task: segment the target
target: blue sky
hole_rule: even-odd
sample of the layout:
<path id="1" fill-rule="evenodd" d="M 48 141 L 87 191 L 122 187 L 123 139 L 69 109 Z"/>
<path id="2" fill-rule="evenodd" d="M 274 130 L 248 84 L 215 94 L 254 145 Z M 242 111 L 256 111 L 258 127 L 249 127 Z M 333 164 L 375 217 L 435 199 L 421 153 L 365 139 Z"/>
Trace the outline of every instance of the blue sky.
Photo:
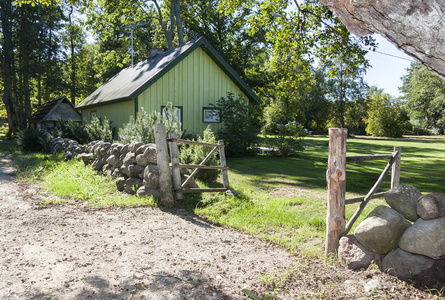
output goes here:
<path id="1" fill-rule="evenodd" d="M 379 45 L 378 46 L 377 52 L 369 52 L 366 56 L 369 60 L 371 67 L 366 71 L 365 80 L 369 86 L 376 86 L 382 89 L 389 94 L 396 97 L 401 96 L 398 89 L 402 84 L 401 77 L 407 74 L 406 70 L 410 65 L 410 61 L 414 61 L 414 59 L 406 54 L 401 50 L 381 36 L 376 34 L 373 35 Z M 383 53 L 389 54 L 387 55 L 381 53 Z"/>

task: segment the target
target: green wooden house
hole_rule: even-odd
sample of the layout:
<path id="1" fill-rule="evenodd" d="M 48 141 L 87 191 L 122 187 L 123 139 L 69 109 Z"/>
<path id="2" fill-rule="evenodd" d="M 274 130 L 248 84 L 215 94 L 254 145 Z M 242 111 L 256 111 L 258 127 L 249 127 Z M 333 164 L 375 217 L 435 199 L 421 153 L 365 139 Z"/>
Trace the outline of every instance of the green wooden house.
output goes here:
<path id="1" fill-rule="evenodd" d="M 81 110 L 83 119 L 90 120 L 93 116 L 102 117 L 106 116 L 115 126 L 120 127 L 128 122 L 131 115 L 135 116 L 136 112 L 142 107 L 148 112 L 155 110 L 161 112 L 164 105 L 170 102 L 178 109 L 178 116 L 184 129 L 189 133 L 201 134 L 209 124 L 215 133 L 221 126 L 219 112 L 214 106 L 221 97 L 226 97 L 228 92 L 241 96 L 252 104 L 260 104 L 261 100 L 257 96 L 209 43 L 205 38 L 198 38 L 174 49 L 165 52 L 150 59 L 124 69 L 99 88 L 77 105 L 77 109 Z"/>

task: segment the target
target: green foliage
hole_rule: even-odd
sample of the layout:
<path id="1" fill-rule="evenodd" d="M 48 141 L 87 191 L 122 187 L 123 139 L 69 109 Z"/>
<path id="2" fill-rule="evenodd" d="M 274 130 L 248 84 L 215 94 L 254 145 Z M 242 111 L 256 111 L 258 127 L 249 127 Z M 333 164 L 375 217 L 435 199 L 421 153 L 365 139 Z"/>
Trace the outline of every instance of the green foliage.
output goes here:
<path id="1" fill-rule="evenodd" d="M 71 120 L 67 122 L 64 122 L 60 120 L 57 124 L 57 126 L 51 130 L 51 134 L 55 137 L 60 137 L 75 140 L 81 144 L 86 144 L 91 140 L 85 127 L 82 123 L 76 122 Z"/>
<path id="2" fill-rule="evenodd" d="M 333 111 L 331 121 L 332 127 L 346 127 L 346 117 L 347 103 L 365 97 L 368 87 L 366 83 L 363 79 L 363 75 L 365 72 L 365 66 L 356 64 L 356 63 L 352 58 L 344 57 L 342 54 L 331 61 L 325 63 L 326 70 L 327 82 L 326 84 L 327 98 L 332 101 L 333 105 L 332 109 Z"/>
<path id="3" fill-rule="evenodd" d="M 75 140 L 81 144 L 86 144 L 92 141 L 101 140 L 107 142 L 112 142 L 113 138 L 116 134 L 116 127 L 112 126 L 112 122 L 109 121 L 106 117 L 102 118 L 93 117 L 92 122 L 84 124 L 77 122 L 71 120 L 67 122 L 59 121 L 56 127 L 51 130 L 51 134 L 56 137 L 68 138 Z"/>
<path id="4" fill-rule="evenodd" d="M 186 164 L 200 164 L 213 148 L 209 147 L 205 147 L 197 145 L 182 145 L 179 151 L 179 159 L 181 163 Z M 196 178 L 208 184 L 215 182 L 219 174 L 220 170 L 207 169 L 203 169 L 198 171 Z M 209 125 L 203 133 L 202 137 L 198 135 L 196 141 L 206 143 L 217 144 L 217 141 Z M 216 157 L 217 153 L 215 153 L 206 165 L 220 165 Z"/>
<path id="5" fill-rule="evenodd" d="M 406 105 L 413 127 L 420 130 L 425 129 L 434 134 L 445 134 L 445 81 L 440 78 L 425 67 L 417 63 L 413 63 L 408 70 L 408 74 L 402 78 L 403 84 L 401 90 L 404 94 L 403 98 L 406 100 Z"/>
<path id="6" fill-rule="evenodd" d="M 366 123 L 365 121 L 367 117 L 369 106 L 369 100 L 366 96 L 362 98 L 358 98 L 353 101 L 349 101 L 345 103 L 345 125 L 348 130 L 348 134 L 360 134 L 362 135 L 366 133 Z"/>
<path id="7" fill-rule="evenodd" d="M 240 95 L 236 100 L 233 93 L 228 93 L 227 97 L 223 97 L 216 102 L 221 111 L 221 119 L 223 123 L 223 128 L 217 132 L 219 137 L 224 140 L 226 145 L 225 152 L 227 156 L 242 156 L 247 153 L 247 149 L 250 145 L 254 144 L 257 138 L 257 130 L 253 124 L 253 119 L 250 106 L 247 101 L 245 101 Z"/>
<path id="8" fill-rule="evenodd" d="M 85 129 L 91 141 L 98 140 L 104 141 L 107 142 L 113 142 L 113 137 L 115 136 L 116 130 L 116 129 L 106 117 L 102 118 L 93 117 L 93 118 L 90 123 L 85 124 Z"/>
<path id="9" fill-rule="evenodd" d="M 239 9 L 249 9 L 254 12 L 248 19 L 251 35 L 260 32 L 264 32 L 266 42 L 271 43 L 273 48 L 272 55 L 272 67 L 279 74 L 285 74 L 289 76 L 291 82 L 296 83 L 310 71 L 309 65 L 306 65 L 305 71 L 298 74 L 291 71 L 303 61 L 308 60 L 312 62 L 317 57 L 322 64 L 342 54 L 347 60 L 353 61 L 357 65 L 368 65 L 365 55 L 366 49 L 375 47 L 374 39 L 370 37 L 362 37 L 358 39 L 352 39 L 347 29 L 329 9 L 316 0 L 294 1 L 269 0 L 263 1 L 250 0 L 246 1 L 230 0 L 221 0 L 218 11 L 227 15 L 235 12 Z"/>
<path id="10" fill-rule="evenodd" d="M 28 128 L 21 130 L 17 133 L 16 141 L 19 146 L 22 150 L 29 151 L 35 151 L 33 152 L 42 151 L 48 151 L 48 142 L 49 136 L 44 132 L 39 130 L 32 127 L 28 127 Z"/>
<path id="11" fill-rule="evenodd" d="M 130 118 L 130 122 L 123 126 L 123 128 L 119 129 L 119 140 L 123 143 L 128 143 L 135 141 L 146 143 L 155 143 L 154 134 L 154 128 L 155 124 L 164 123 L 166 128 L 167 133 L 172 132 L 179 138 L 182 134 L 181 125 L 176 116 L 178 110 L 169 103 L 164 107 L 162 116 L 160 112 L 154 111 L 148 113 L 141 107 L 135 119 L 131 116 Z"/>
<path id="12" fill-rule="evenodd" d="M 293 156 L 300 152 L 304 150 L 303 141 L 303 137 L 307 135 L 307 130 L 303 128 L 303 126 L 294 121 L 286 124 L 276 124 L 278 134 L 275 136 L 267 138 L 267 144 L 268 148 L 277 149 L 270 152 L 274 155 L 285 156 Z"/>
<path id="13" fill-rule="evenodd" d="M 389 94 L 384 94 L 382 90 L 377 90 L 372 90 L 369 98 L 370 104 L 370 108 L 368 111 L 368 116 L 366 122 L 367 124 L 366 131 L 370 134 L 374 136 L 397 137 L 401 137 L 404 132 L 409 128 L 408 117 L 406 112 L 396 100 L 391 98 Z"/>

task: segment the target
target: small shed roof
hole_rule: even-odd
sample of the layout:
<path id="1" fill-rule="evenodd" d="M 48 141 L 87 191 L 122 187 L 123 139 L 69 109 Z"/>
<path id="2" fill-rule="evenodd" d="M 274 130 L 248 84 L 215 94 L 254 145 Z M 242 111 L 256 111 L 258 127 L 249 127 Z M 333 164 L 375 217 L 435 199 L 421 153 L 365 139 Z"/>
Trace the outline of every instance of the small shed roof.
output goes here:
<path id="1" fill-rule="evenodd" d="M 77 105 L 77 108 L 84 108 L 112 103 L 135 98 L 186 57 L 198 47 L 202 47 L 206 52 L 217 64 L 234 82 L 245 94 L 249 99 L 256 103 L 260 104 L 261 100 L 222 57 L 210 44 L 205 38 L 201 37 L 158 55 L 151 59 L 140 62 L 136 65 L 125 68 L 107 82 L 100 87 Z"/>
<path id="2" fill-rule="evenodd" d="M 44 121 L 45 121 L 46 117 L 50 115 L 50 113 L 56 109 L 61 103 L 66 103 L 70 105 L 74 111 L 78 114 L 80 119 L 81 119 L 81 115 L 70 101 L 64 96 L 61 97 L 54 100 L 48 101 L 41 105 L 38 109 L 31 117 L 29 121 L 31 123 L 40 123 Z"/>

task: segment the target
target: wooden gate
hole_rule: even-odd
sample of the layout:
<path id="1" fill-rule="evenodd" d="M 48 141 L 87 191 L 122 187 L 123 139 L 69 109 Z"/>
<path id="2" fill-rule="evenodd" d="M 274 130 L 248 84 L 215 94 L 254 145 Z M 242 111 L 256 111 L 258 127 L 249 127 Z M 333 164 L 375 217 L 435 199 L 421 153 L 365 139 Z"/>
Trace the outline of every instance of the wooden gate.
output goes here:
<path id="1" fill-rule="evenodd" d="M 226 162 L 223 140 L 219 140 L 218 144 L 214 144 L 194 141 L 177 139 L 174 133 L 170 133 L 168 141 L 170 144 L 170 150 L 172 170 L 173 188 L 176 200 L 182 199 L 182 193 L 222 192 L 229 190 L 228 169 Z M 222 171 L 222 179 L 224 188 L 209 188 L 205 189 L 201 188 L 186 188 L 189 183 L 201 169 L 217 169 Z M 178 144 L 187 144 L 213 148 L 207 156 L 203 159 L 201 163 L 197 165 L 183 164 L 179 163 Z M 209 166 L 205 165 L 218 151 L 221 165 L 219 166 Z M 181 182 L 180 170 L 181 168 L 194 169 L 190 176 L 183 182 Z"/>
<path id="2" fill-rule="evenodd" d="M 386 192 L 376 193 L 391 168 L 391 189 L 399 185 L 400 177 L 401 147 L 394 147 L 393 154 L 377 155 L 368 155 L 346 156 L 346 147 L 347 129 L 329 128 L 329 154 L 327 172 L 327 187 L 328 193 L 326 227 L 326 242 L 325 253 L 327 257 L 330 254 L 337 254 L 340 237 L 349 233 L 353 225 L 371 199 L 383 197 Z M 360 197 L 345 199 L 346 179 L 346 163 L 362 161 L 383 160 L 390 160 L 374 185 L 365 197 Z M 345 205 L 349 204 L 361 202 L 354 214 L 345 225 Z"/>
<path id="3" fill-rule="evenodd" d="M 175 200 L 181 200 L 183 197 L 182 193 L 224 192 L 230 189 L 225 155 L 224 148 L 224 143 L 221 139 L 218 144 L 214 144 L 185 140 L 177 139 L 172 132 L 167 140 L 166 132 L 164 124 L 155 124 L 155 140 L 157 152 L 157 160 L 159 172 L 159 184 L 161 196 L 161 202 L 168 207 L 173 205 Z M 207 189 L 195 188 L 185 188 L 200 169 L 217 169 L 222 171 L 223 188 L 211 188 Z M 180 164 L 177 144 L 190 144 L 213 148 L 200 164 L 196 165 L 192 165 Z M 185 182 L 181 182 L 180 168 L 188 168 L 195 169 Z M 204 165 L 219 151 L 221 166 L 210 166 Z M 167 142 L 170 144 L 170 158 L 169 156 Z"/>

